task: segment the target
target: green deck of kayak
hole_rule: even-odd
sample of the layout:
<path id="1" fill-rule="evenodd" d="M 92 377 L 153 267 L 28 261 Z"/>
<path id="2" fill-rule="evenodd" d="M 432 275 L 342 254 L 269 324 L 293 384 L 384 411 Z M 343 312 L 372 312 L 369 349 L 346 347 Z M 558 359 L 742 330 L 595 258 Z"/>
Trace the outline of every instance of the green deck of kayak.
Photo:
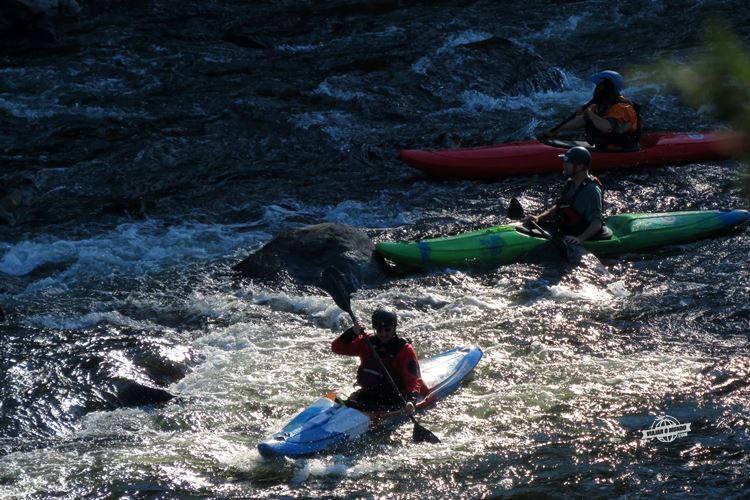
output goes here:
<path id="1" fill-rule="evenodd" d="M 421 267 L 487 267 L 514 263 L 521 259 L 532 249 L 549 240 L 532 236 L 516 230 L 521 224 L 510 224 L 473 231 L 453 236 L 408 242 L 380 242 L 376 247 L 380 254 L 393 262 Z M 718 235 L 746 221 L 750 216 L 746 210 L 710 210 L 663 213 L 639 213 L 614 215 L 608 218 L 606 224 L 613 231 L 613 237 L 607 240 L 587 241 L 583 244 L 586 249 L 597 255 L 610 255 L 633 252 L 646 248 L 683 243 Z"/>

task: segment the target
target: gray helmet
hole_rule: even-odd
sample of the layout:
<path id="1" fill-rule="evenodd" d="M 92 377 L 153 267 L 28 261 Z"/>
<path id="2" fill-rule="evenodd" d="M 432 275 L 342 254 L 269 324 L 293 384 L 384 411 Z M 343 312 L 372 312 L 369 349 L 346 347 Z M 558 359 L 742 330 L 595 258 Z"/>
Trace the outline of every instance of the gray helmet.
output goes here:
<path id="1" fill-rule="evenodd" d="M 393 312 L 387 309 L 379 308 L 373 312 L 372 317 L 372 324 L 374 329 L 384 326 L 389 327 L 397 327 L 397 315 Z"/>
<path id="2" fill-rule="evenodd" d="M 576 146 L 569 149 L 563 155 L 558 155 L 564 162 L 568 162 L 574 164 L 582 164 L 588 167 L 590 166 L 592 159 L 590 152 L 585 148 L 581 146 Z"/>

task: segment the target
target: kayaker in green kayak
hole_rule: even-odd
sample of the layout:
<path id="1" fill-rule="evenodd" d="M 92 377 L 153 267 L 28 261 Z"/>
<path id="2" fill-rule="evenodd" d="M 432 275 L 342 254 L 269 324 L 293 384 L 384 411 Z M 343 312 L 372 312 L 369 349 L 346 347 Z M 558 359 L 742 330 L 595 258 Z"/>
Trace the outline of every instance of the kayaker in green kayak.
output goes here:
<path id="1" fill-rule="evenodd" d="M 588 171 L 591 163 L 591 154 L 585 147 L 577 146 L 567 150 L 565 154 L 559 155 L 563 162 L 563 173 L 568 179 L 562 191 L 561 197 L 557 203 L 537 216 L 528 215 L 524 218 L 524 222 L 543 223 L 547 221 L 552 223 L 557 233 L 562 235 L 565 242 L 572 244 L 577 244 L 590 239 L 603 239 L 611 236 L 611 231 L 604 226 L 602 185 L 599 179 L 590 175 Z"/>
<path id="2" fill-rule="evenodd" d="M 620 94 L 623 84 L 623 77 L 617 72 L 610 70 L 606 70 L 590 75 L 589 80 L 596 85 L 591 101 L 577 110 L 575 114 L 561 124 L 545 131 L 542 135 L 542 139 L 555 137 L 561 132 L 584 129 L 588 143 L 597 149 L 612 150 L 631 150 L 638 149 L 642 126 L 641 119 L 637 105 L 627 99 Z"/>
<path id="3" fill-rule="evenodd" d="M 332 351 L 337 354 L 351 356 L 360 356 L 360 365 L 357 372 L 357 383 L 361 388 L 349 396 L 347 405 L 358 409 L 369 410 L 389 410 L 402 408 L 401 399 L 380 369 L 365 338 L 367 336 L 372 346 L 378 353 L 393 380 L 397 385 L 406 404 L 403 408 L 405 414 L 412 414 L 415 409 L 415 404 L 429 392 L 422 380 L 417 355 L 410 342 L 397 335 L 397 315 L 388 309 L 377 309 L 372 316 L 372 323 L 375 334 L 367 334 L 362 324 L 357 322 L 332 342 Z"/>

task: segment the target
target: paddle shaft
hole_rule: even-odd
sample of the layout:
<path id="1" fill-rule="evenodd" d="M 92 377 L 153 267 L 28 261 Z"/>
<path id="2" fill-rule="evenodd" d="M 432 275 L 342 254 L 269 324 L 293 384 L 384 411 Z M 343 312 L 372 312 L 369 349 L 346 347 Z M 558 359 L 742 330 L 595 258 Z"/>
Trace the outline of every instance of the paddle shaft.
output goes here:
<path id="1" fill-rule="evenodd" d="M 525 212 L 522 206 L 518 200 L 513 196 L 509 205 L 508 214 L 509 218 L 518 220 L 522 220 L 525 216 Z M 544 229 L 535 221 L 530 220 L 526 221 L 533 226 L 537 230 L 545 237 L 549 239 L 555 239 L 549 232 Z"/>
<path id="2" fill-rule="evenodd" d="M 390 373 L 376 350 L 372 344 L 367 334 L 363 333 L 364 340 L 372 352 L 373 356 L 382 372 L 395 392 L 397 394 L 402 405 L 406 405 L 407 403 L 398 387 L 390 374 Z M 350 305 L 346 310 L 354 323 L 358 323 Z M 410 416 L 412 420 L 414 420 L 414 416 Z"/>
<path id="3" fill-rule="evenodd" d="M 551 129 L 550 129 L 549 133 L 553 133 L 576 117 L 578 115 L 578 111 L 576 111 L 569 116 L 564 120 L 556 126 Z M 592 104 L 594 103 L 594 99 L 591 99 L 591 100 L 582 106 L 582 108 L 586 108 Z"/>

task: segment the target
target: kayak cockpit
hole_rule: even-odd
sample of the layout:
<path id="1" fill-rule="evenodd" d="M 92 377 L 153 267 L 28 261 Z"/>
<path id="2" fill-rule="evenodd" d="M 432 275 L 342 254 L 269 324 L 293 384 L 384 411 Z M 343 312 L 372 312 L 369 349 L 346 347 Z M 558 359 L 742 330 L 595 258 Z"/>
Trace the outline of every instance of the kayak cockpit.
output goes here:
<path id="1" fill-rule="evenodd" d="M 525 226 L 524 224 L 515 225 L 515 230 L 520 233 L 536 238 L 549 239 L 549 235 L 555 233 L 555 227 L 549 227 L 546 228 L 537 226 Z M 598 241 L 611 239 L 613 236 L 613 230 L 604 225 L 596 236 L 588 239 L 592 241 Z"/>

